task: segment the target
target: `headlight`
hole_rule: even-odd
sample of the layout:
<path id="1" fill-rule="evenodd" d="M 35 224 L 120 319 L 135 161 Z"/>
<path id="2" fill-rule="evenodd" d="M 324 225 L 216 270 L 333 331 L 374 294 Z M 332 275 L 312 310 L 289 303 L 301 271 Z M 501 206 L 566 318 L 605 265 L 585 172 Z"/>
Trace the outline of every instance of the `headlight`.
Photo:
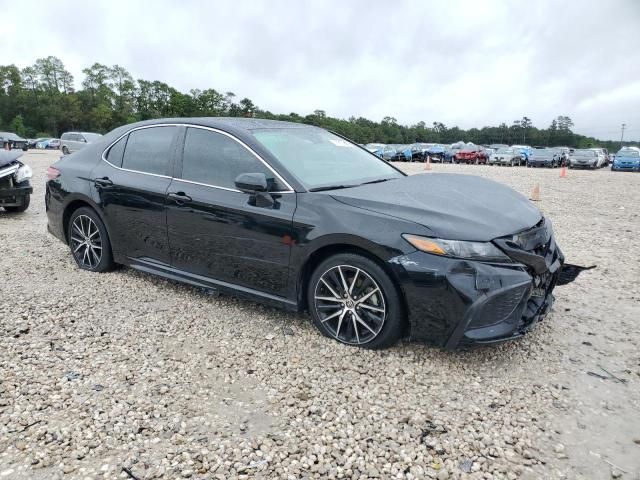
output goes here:
<path id="1" fill-rule="evenodd" d="M 16 177 L 16 182 L 19 183 L 23 182 L 28 179 L 32 178 L 33 174 L 32 170 L 29 166 L 25 165 L 22 165 L 18 170 L 15 175 Z"/>
<path id="2" fill-rule="evenodd" d="M 449 240 L 431 238 L 408 234 L 402 234 L 403 238 L 420 251 L 437 255 L 484 261 L 490 261 L 503 263 L 512 261 L 507 255 L 490 242 L 476 242 Z"/>

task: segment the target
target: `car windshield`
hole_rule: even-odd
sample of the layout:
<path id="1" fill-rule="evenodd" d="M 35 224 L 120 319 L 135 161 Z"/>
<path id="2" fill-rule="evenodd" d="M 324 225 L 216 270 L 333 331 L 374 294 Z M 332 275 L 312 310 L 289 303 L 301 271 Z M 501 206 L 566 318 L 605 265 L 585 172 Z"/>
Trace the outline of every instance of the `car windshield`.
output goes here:
<path id="1" fill-rule="evenodd" d="M 559 155 L 560 152 L 550 149 L 541 149 L 539 150 L 535 150 L 533 154 L 534 157 L 552 157 L 555 155 Z"/>
<path id="2" fill-rule="evenodd" d="M 628 157 L 634 158 L 638 158 L 640 157 L 640 153 L 639 151 L 631 150 L 620 150 L 616 155 L 616 156 L 621 157 L 625 157 L 630 158 Z"/>
<path id="3" fill-rule="evenodd" d="M 573 154 L 573 156 L 580 157 L 589 157 L 596 156 L 596 152 L 588 150 L 575 150 Z"/>
<path id="4" fill-rule="evenodd" d="M 293 175 L 308 189 L 336 186 L 348 187 L 379 180 L 400 178 L 404 175 L 382 160 L 339 136 L 318 128 L 285 128 L 277 129 L 255 130 L 252 135 Z"/>

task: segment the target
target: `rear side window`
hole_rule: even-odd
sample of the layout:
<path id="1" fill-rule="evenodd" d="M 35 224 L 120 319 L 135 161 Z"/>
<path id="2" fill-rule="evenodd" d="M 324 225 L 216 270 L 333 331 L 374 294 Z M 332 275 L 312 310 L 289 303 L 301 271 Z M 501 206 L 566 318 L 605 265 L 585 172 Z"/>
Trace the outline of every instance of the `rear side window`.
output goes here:
<path id="1" fill-rule="evenodd" d="M 62 133 L 61 140 L 70 140 L 70 137 L 71 135 L 67 133 L 64 133 L 63 135 Z"/>
<path id="2" fill-rule="evenodd" d="M 182 179 L 209 185 L 235 189 L 235 178 L 242 173 L 264 173 L 269 178 L 273 179 L 275 175 L 243 145 L 225 135 L 207 130 L 188 127 L 185 140 L 182 170 Z"/>
<path id="3" fill-rule="evenodd" d="M 170 166 L 172 154 L 171 146 L 175 135 L 177 131 L 177 127 L 173 126 L 164 126 L 160 127 L 153 127 L 132 131 L 129 135 L 123 157 L 122 168 L 136 171 L 161 175 L 170 175 Z"/>
<path id="4" fill-rule="evenodd" d="M 110 147 L 105 156 L 108 162 L 117 167 L 122 167 L 123 160 L 123 156 L 127 139 L 127 135 L 120 139 L 120 140 Z"/>

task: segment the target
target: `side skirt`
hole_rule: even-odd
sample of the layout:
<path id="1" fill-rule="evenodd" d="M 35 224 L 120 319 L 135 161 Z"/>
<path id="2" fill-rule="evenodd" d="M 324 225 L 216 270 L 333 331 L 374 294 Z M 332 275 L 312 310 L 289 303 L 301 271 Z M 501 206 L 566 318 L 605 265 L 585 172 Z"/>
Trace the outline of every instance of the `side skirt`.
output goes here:
<path id="1" fill-rule="evenodd" d="M 295 301 L 282 297 L 261 292 L 257 290 L 242 286 L 187 272 L 183 270 L 175 268 L 165 264 L 156 262 L 150 259 L 126 257 L 126 264 L 132 268 L 140 271 L 183 283 L 199 287 L 217 291 L 245 298 L 268 305 L 292 311 L 298 311 L 298 305 Z"/>

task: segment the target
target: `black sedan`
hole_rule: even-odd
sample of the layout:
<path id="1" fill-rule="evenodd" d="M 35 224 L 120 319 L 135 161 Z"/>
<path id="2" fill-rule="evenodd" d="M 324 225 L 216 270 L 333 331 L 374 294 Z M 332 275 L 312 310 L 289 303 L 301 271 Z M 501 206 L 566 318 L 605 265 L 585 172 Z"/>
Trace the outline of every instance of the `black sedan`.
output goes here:
<path id="1" fill-rule="evenodd" d="M 520 336 L 548 313 L 564 257 L 554 239 L 551 224 L 529 200 L 504 185 L 474 176 L 435 173 L 408 176 L 351 141 L 313 126 L 253 119 L 196 118 L 155 120 L 120 127 L 79 152 L 63 157 L 47 171 L 46 204 L 49 231 L 68 245 L 79 268 L 97 272 L 111 270 L 116 263 L 197 286 L 230 292 L 296 311 L 308 310 L 320 332 L 347 344 L 371 348 L 387 347 L 404 335 L 450 348 L 468 344 L 496 342 Z"/>

